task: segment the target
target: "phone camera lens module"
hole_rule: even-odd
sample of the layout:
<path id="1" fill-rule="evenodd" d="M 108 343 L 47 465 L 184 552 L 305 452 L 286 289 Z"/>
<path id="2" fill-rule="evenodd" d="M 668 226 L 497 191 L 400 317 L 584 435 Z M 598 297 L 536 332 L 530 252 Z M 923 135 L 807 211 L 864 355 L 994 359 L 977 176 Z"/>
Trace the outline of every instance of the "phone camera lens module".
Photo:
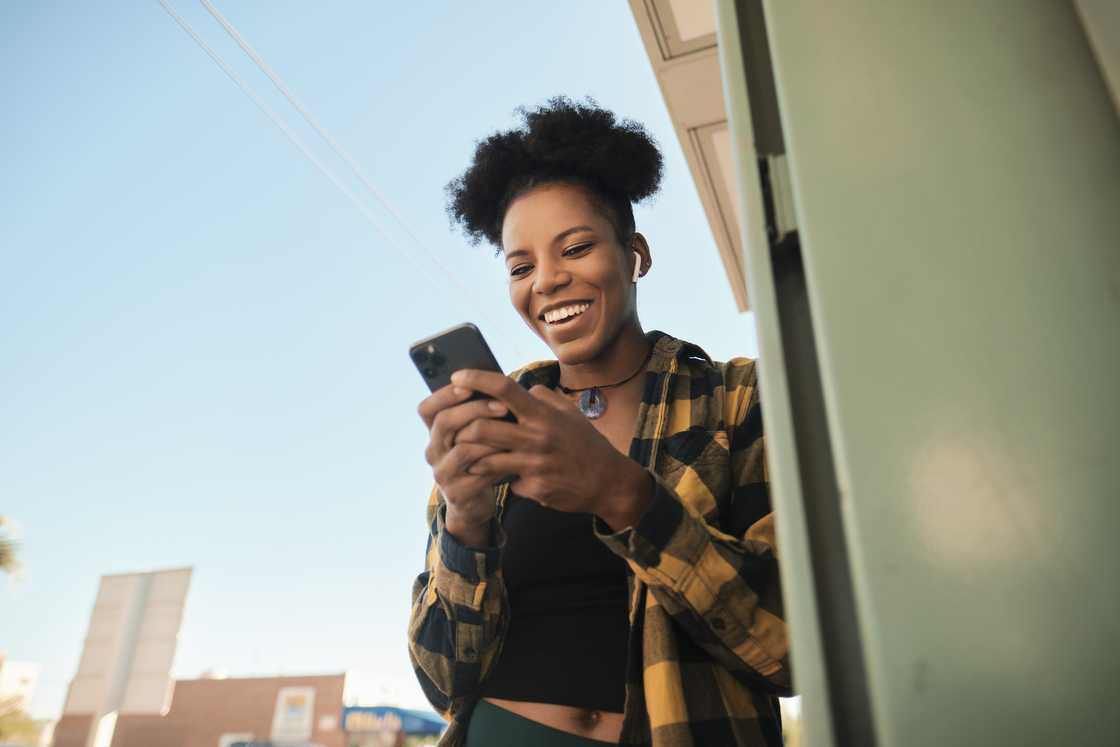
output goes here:
<path id="1" fill-rule="evenodd" d="M 431 365 L 439 367 L 444 365 L 446 361 L 443 355 L 437 352 L 430 357 L 430 361 Z"/>
<path id="2" fill-rule="evenodd" d="M 428 353 L 423 350 L 415 350 L 412 355 L 414 361 L 418 364 L 422 365 L 426 363 L 428 359 Z"/>
<path id="3" fill-rule="evenodd" d="M 421 370 L 425 377 L 431 378 L 437 375 L 438 371 L 434 367 L 426 366 Z"/>

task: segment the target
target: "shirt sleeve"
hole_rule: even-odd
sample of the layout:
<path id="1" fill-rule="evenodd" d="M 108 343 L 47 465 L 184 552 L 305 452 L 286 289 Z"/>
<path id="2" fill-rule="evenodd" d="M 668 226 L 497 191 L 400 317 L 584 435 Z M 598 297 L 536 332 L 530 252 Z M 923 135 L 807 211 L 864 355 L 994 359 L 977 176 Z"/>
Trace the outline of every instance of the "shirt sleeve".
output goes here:
<path id="1" fill-rule="evenodd" d="M 779 580 L 773 517 L 770 504 L 762 420 L 754 362 L 740 357 L 725 364 L 725 422 L 729 430 L 730 497 L 715 527 L 682 499 L 668 482 L 649 469 L 654 485 L 654 499 L 634 526 L 615 532 L 601 519 L 594 520 L 595 532 L 614 552 L 624 558 L 678 625 L 697 644 L 745 684 L 779 696 L 793 695 L 788 663 L 788 640 Z"/>
<path id="2" fill-rule="evenodd" d="M 501 552 L 506 540 L 500 524 L 496 519 L 491 521 L 491 545 L 481 548 L 465 547 L 445 529 L 446 506 L 438 487 L 433 487 L 427 511 L 429 525 L 425 569 L 414 582 L 408 634 L 410 659 L 424 693 L 434 708 L 448 720 L 461 712 L 466 701 L 476 696 L 478 688 L 496 660 L 508 625 L 509 605 L 500 569 Z"/>

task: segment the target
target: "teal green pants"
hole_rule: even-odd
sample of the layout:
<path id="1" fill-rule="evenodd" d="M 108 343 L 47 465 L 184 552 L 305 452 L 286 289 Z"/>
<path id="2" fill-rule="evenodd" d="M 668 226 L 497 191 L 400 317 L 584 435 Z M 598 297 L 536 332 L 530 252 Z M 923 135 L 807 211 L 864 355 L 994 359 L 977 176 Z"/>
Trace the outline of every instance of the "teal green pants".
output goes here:
<path id="1" fill-rule="evenodd" d="M 583 737 L 556 729 L 525 718 L 480 699 L 471 715 L 466 740 L 466 747 L 600 747 L 610 743 Z"/>

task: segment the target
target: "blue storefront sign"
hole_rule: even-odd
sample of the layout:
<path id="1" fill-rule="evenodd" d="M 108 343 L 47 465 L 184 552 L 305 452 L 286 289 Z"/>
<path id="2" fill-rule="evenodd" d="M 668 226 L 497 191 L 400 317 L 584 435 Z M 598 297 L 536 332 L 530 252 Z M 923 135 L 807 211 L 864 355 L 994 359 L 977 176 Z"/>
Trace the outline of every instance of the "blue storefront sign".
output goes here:
<path id="1" fill-rule="evenodd" d="M 377 733 L 402 731 L 407 735 L 439 735 L 446 729 L 446 723 L 436 713 L 386 706 L 356 706 L 342 708 L 342 730 L 348 734 L 360 733 Z"/>

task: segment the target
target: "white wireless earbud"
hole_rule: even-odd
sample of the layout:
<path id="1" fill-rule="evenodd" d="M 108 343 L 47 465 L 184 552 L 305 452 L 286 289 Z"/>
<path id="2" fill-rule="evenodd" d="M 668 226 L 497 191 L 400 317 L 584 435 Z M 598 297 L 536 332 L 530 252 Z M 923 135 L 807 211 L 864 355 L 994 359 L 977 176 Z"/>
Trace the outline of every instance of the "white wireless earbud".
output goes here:
<path id="1" fill-rule="evenodd" d="M 638 280 L 640 274 L 641 264 L 641 257 L 639 253 L 635 251 L 636 260 L 633 274 L 631 282 L 635 284 Z"/>

